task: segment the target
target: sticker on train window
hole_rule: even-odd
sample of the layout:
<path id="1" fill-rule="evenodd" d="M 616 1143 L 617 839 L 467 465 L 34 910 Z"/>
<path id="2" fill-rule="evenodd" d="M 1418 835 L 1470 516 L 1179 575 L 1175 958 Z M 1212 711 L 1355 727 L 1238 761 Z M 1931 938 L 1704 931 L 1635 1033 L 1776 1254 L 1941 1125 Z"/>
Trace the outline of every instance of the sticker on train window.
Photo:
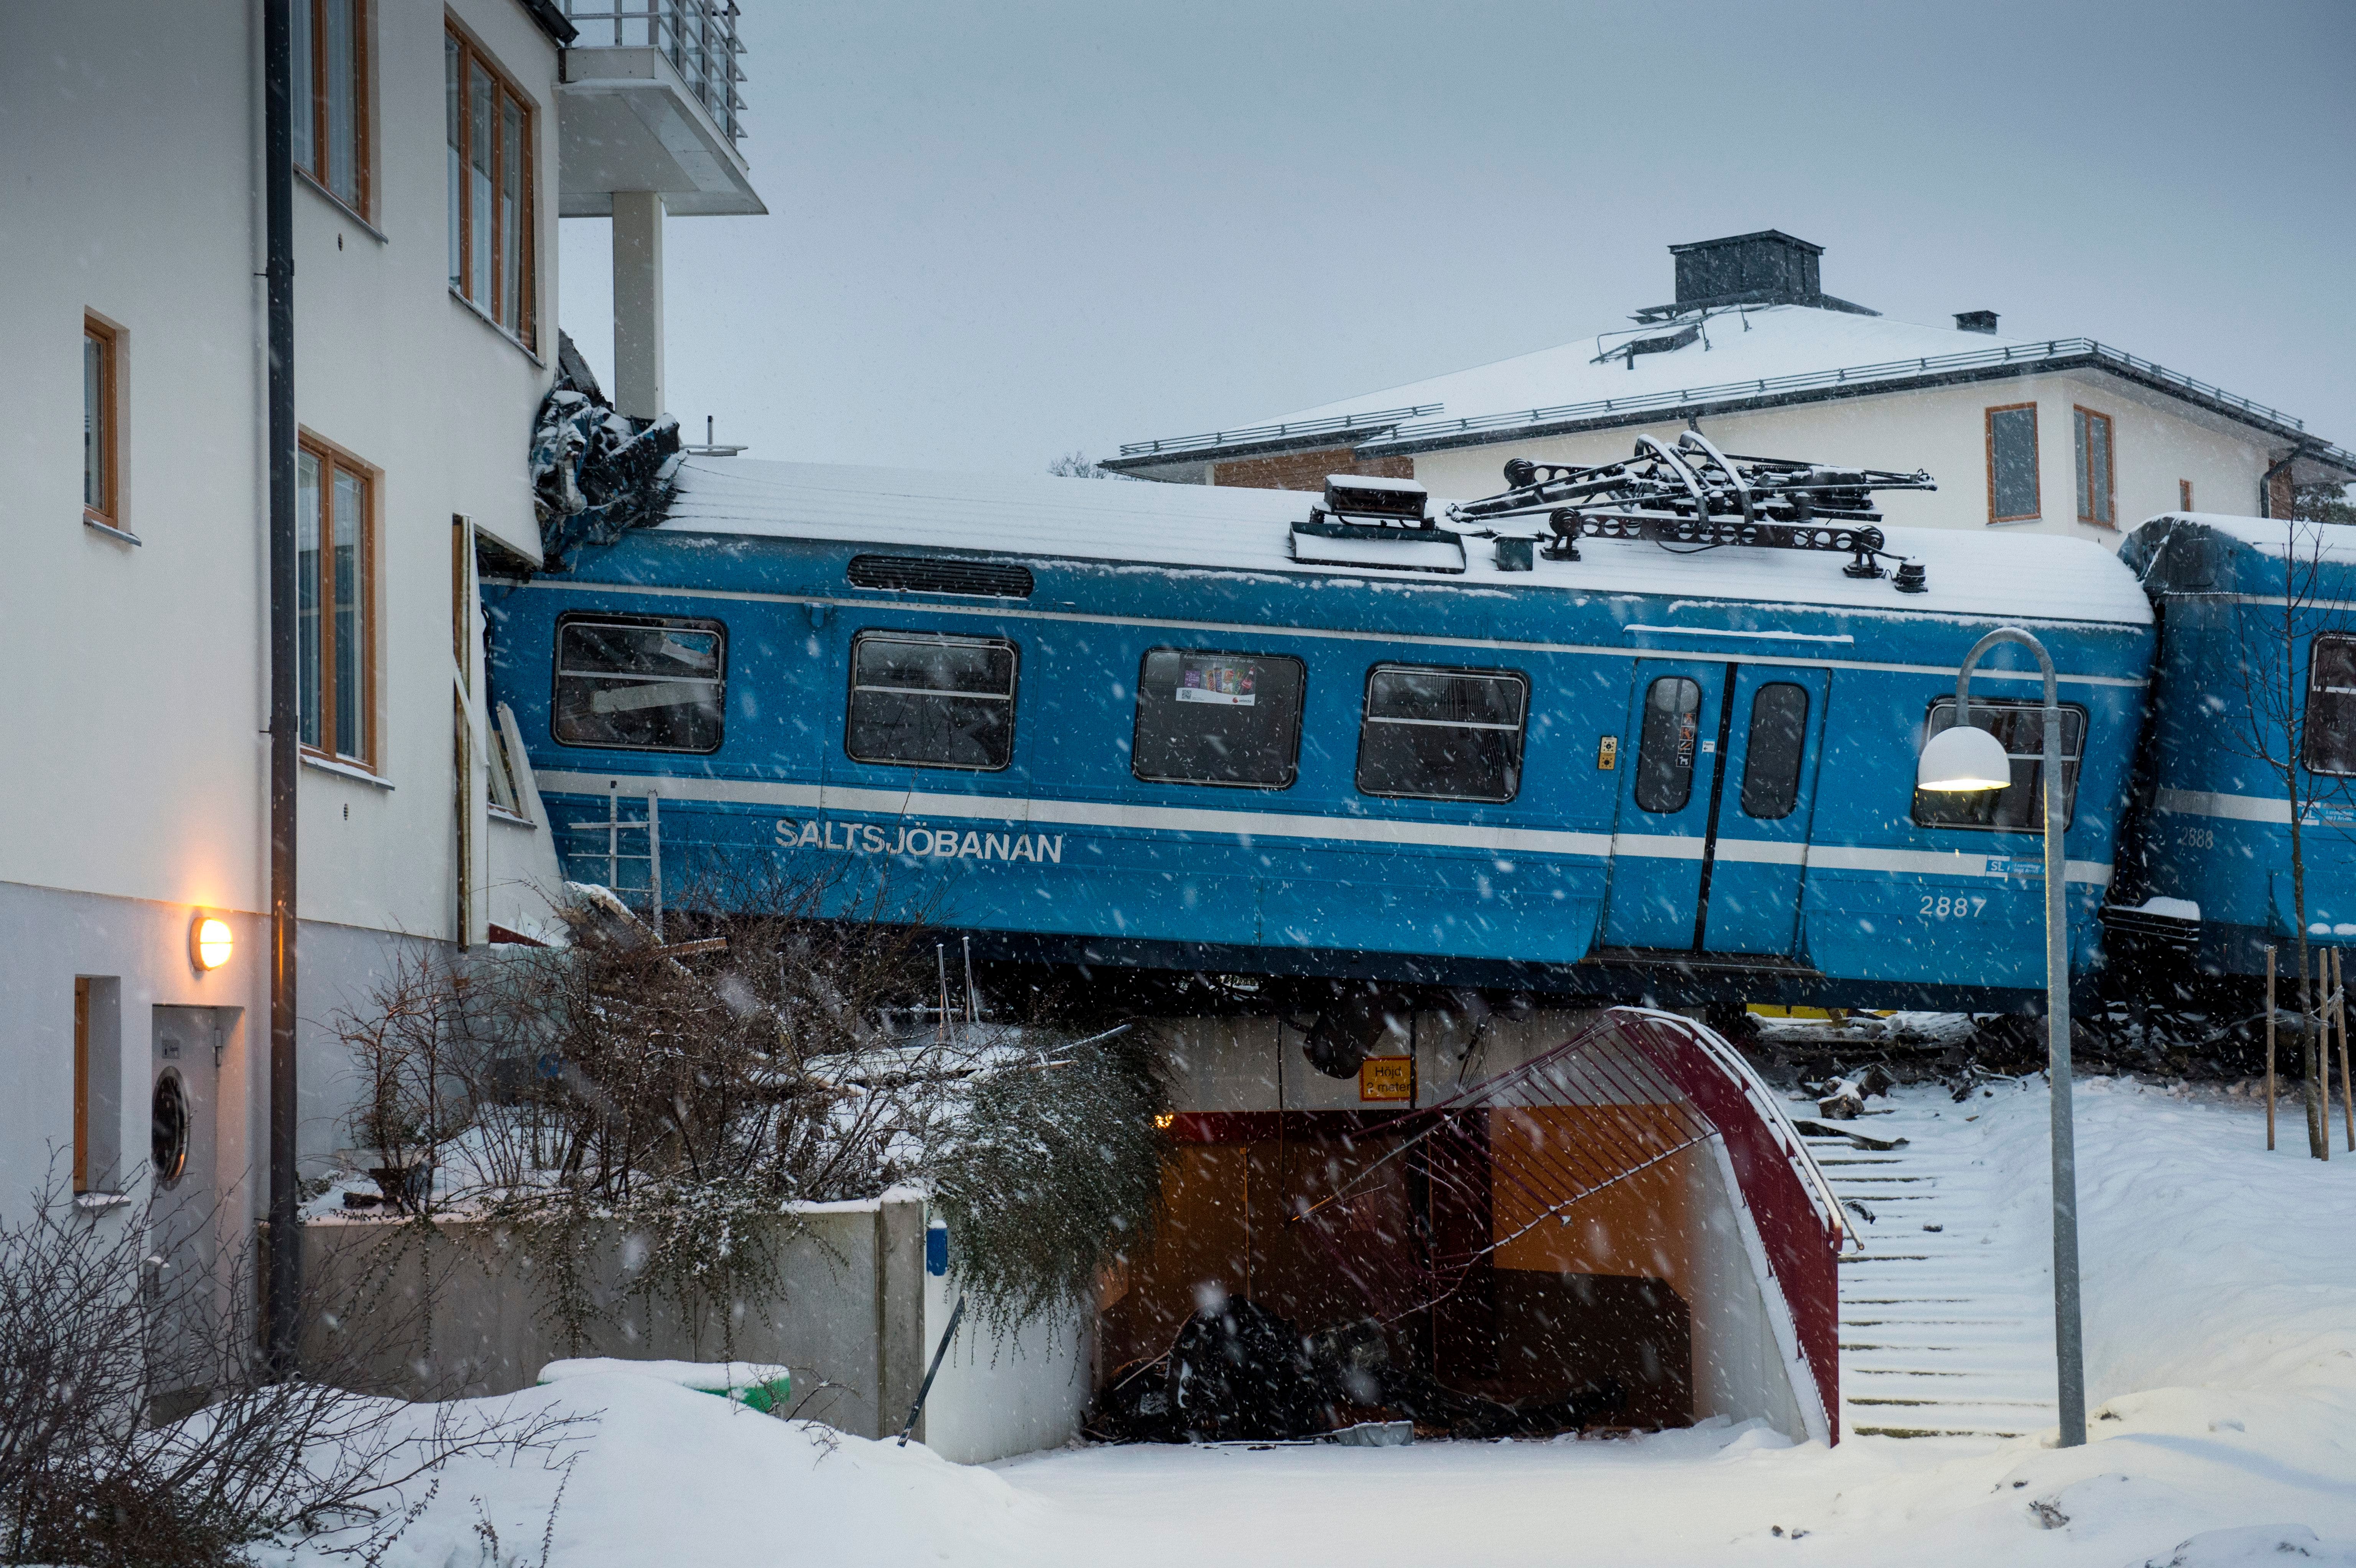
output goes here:
<path id="1" fill-rule="evenodd" d="M 1269 789 L 1285 788 L 1295 780 L 1305 671 L 1301 660 L 1290 657 L 1215 653 L 1163 649 L 1145 653 L 1139 678 L 1131 759 L 1136 777 L 1153 781 Z"/>
<path id="2" fill-rule="evenodd" d="M 604 748 L 709 753 L 719 749 L 724 731 L 725 628 L 719 621 L 566 616 L 557 625 L 552 735 L 562 745 Z"/>

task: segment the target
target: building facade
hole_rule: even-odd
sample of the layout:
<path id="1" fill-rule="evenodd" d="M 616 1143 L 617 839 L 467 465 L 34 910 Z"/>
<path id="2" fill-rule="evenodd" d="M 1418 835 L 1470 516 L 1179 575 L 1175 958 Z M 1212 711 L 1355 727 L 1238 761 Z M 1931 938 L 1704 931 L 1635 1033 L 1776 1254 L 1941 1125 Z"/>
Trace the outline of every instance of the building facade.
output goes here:
<path id="1" fill-rule="evenodd" d="M 1673 444 L 1681 430 L 1697 428 L 1724 451 L 1933 474 L 1939 489 L 1887 497 L 1888 521 L 1905 526 L 2025 528 L 2116 543 L 2137 521 L 2166 510 L 2286 513 L 2292 484 L 2356 479 L 2356 456 L 2307 432 L 2300 420 L 2090 339 L 2024 340 L 2002 337 L 1995 311 L 1960 311 L 1950 327 L 1901 323 L 1822 292 L 1820 247 L 1772 231 L 1676 247 L 1676 299 L 1572 344 L 1216 432 L 1130 443 L 1103 466 L 1138 477 L 1182 482 L 1317 489 L 1333 471 L 1415 478 L 1438 497 L 1470 498 L 1498 492 L 1507 457 L 1587 467 L 1627 458 L 1640 435 Z"/>
<path id="2" fill-rule="evenodd" d="M 0 1214 L 16 1215 L 50 1174 L 98 1213 L 145 1196 L 152 1171 L 218 1208 L 221 1236 L 260 1212 L 267 1153 L 271 866 L 264 4 L 0 6 L 1 362 L 0 511 L 16 551 L 0 642 L 16 674 L 16 741 L 0 763 L 14 826 L 0 835 Z M 558 871 L 537 801 L 503 768 L 500 716 L 485 700 L 477 559 L 539 560 L 529 443 L 557 357 L 557 218 L 584 209 L 636 212 L 635 246 L 616 246 L 639 293 L 616 338 L 659 348 L 660 226 L 667 199 L 703 211 L 761 211 L 735 148 L 735 45 L 726 0 L 570 17 L 550 0 L 291 0 L 299 663 L 299 1144 L 305 1175 L 352 1141 L 345 1119 L 357 1082 L 333 1029 L 409 947 L 471 945 L 535 929 Z"/>

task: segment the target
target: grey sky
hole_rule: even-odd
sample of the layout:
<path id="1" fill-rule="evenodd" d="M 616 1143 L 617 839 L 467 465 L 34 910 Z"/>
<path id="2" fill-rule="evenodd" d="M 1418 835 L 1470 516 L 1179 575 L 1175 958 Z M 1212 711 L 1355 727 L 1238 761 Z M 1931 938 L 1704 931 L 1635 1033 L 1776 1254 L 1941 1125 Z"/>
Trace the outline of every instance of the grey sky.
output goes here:
<path id="1" fill-rule="evenodd" d="M 771 458 L 1036 471 L 1058 453 L 1237 423 L 1569 340 L 1672 296 L 1668 243 L 1775 226 L 1823 245 L 1826 290 L 1902 318 L 1940 323 L 1963 308 L 1997 309 L 2007 336 L 2090 336 L 2301 417 L 2321 437 L 2355 446 L 2356 5 L 2340 3 L 2203 5 L 973 5 L 744 0 L 752 169 L 771 217 L 673 220 L 667 234 L 669 406 Z M 611 361 L 606 223 L 564 223 L 562 320 L 604 375 Z"/>

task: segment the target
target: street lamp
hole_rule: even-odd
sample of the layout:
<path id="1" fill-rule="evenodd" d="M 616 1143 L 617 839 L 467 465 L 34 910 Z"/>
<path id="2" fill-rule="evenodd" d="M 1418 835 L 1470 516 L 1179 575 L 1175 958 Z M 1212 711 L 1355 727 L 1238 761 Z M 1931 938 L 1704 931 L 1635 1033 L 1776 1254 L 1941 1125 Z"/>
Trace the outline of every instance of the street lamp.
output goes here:
<path id="1" fill-rule="evenodd" d="M 2008 787 L 2010 761 L 1997 736 L 1970 724 L 1969 684 L 1973 669 L 1989 650 L 2003 643 L 2019 643 L 2035 654 L 2043 678 L 2042 731 L 2043 832 L 2051 1110 L 2051 1196 L 2060 1444 L 2067 1448 L 2086 1442 L 2072 1097 L 2068 947 L 2064 894 L 2064 817 L 2062 725 L 2054 663 L 2040 641 L 2026 631 L 2008 627 L 1989 631 L 1974 645 L 1958 672 L 1954 726 L 1928 738 L 1918 760 L 1918 789 L 1935 792 L 1983 792 Z"/>

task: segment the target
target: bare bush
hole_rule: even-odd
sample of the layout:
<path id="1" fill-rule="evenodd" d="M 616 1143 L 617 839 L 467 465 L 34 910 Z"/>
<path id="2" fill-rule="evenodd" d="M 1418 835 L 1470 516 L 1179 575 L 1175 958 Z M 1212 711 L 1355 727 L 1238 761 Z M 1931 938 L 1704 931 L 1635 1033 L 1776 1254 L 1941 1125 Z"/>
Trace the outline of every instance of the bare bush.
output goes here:
<path id="1" fill-rule="evenodd" d="M 275 1540 L 362 1556 L 381 1549 L 412 1514 L 407 1495 L 455 1457 L 496 1455 L 560 1465 L 584 1423 L 569 1417 L 453 1404 L 419 1410 L 369 1391 L 362 1356 L 322 1358 L 294 1378 L 270 1378 L 260 1357 L 250 1249 L 237 1248 L 220 1270 L 173 1278 L 152 1266 L 149 1214 L 136 1208 L 100 1218 L 79 1212 L 53 1174 L 21 1222 L 0 1229 L 0 1559 L 112 1568 L 201 1568 L 245 1562 L 244 1548 Z M 305 1309 L 333 1316 L 335 1282 L 316 1283 Z M 160 1425 L 155 1417 L 177 1409 L 189 1413 Z"/>
<path id="2" fill-rule="evenodd" d="M 1080 1299 L 1093 1276 L 1148 1227 L 1159 1192 L 1158 1090 L 1145 1051 L 1108 1037 L 1066 1051 L 1069 1032 L 983 1023 L 949 1004 L 938 938 L 879 879 L 858 893 L 831 880 L 723 868 L 701 879 L 666 915 L 666 943 L 603 889 L 577 889 L 565 904 L 570 946 L 416 960 L 389 978 L 361 1012 L 337 1020 L 374 1095 L 353 1119 L 355 1136 L 374 1148 L 408 1136 L 412 1158 L 440 1168 L 440 1187 L 403 1203 L 423 1223 L 455 1206 L 519 1240 L 545 1323 L 575 1355 L 624 1301 L 597 1292 L 601 1248 L 617 1227 L 631 1240 L 630 1299 L 667 1302 L 691 1328 L 714 1323 L 731 1357 L 741 1313 L 766 1316 L 782 1302 L 781 1250 L 797 1236 L 796 1204 L 873 1197 L 905 1181 L 928 1185 L 958 1230 L 959 1266 L 991 1319 L 1006 1326 Z"/>

